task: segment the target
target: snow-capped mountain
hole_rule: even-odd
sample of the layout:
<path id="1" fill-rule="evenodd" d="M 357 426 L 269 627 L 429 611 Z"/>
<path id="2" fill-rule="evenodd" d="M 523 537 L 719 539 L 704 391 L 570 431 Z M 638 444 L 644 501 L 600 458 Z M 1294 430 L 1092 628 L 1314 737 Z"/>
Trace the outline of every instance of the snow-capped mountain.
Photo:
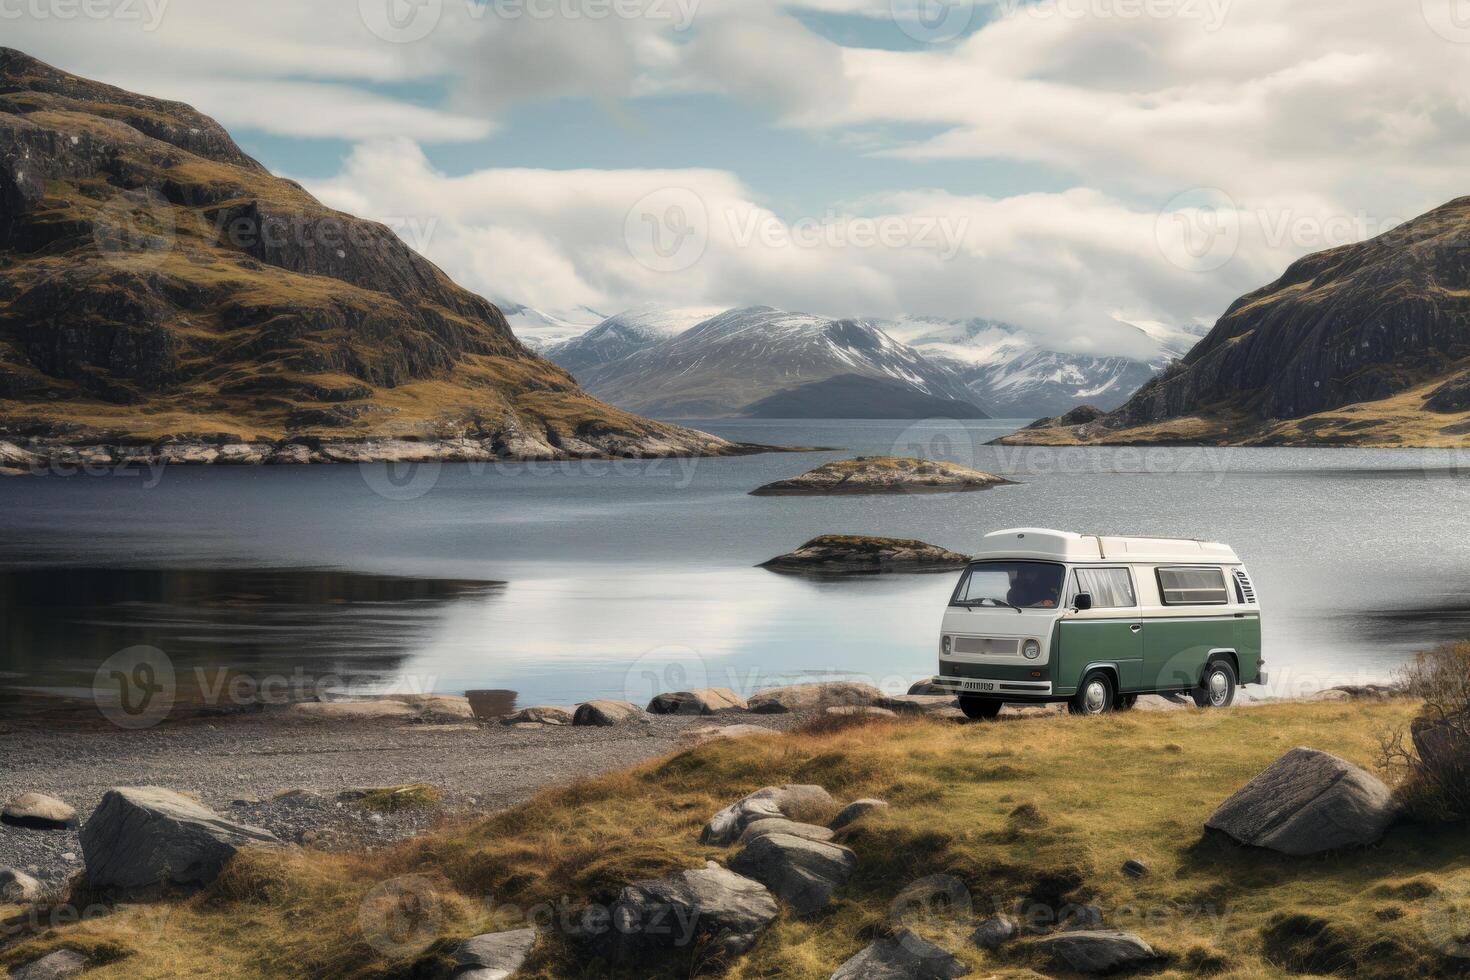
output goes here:
<path id="1" fill-rule="evenodd" d="M 979 318 L 955 320 L 907 316 L 884 325 L 890 332 L 905 339 L 917 352 L 963 376 L 974 398 L 999 417 L 1027 418 L 1058 415 L 1085 403 L 1109 410 L 1122 404 L 1155 372 L 1184 354 L 1199 338 L 1188 330 L 1152 322 L 1120 323 L 1121 331 L 1140 334 L 1143 342 L 1129 345 L 1149 352 L 1147 358 L 1056 351 L 1025 330 L 1003 322 Z"/>
<path id="2" fill-rule="evenodd" d="M 697 324 L 722 312 L 721 307 L 692 307 L 670 308 L 648 305 L 628 310 L 604 319 L 582 335 L 547 347 L 543 354 L 575 375 L 593 367 L 625 357 L 684 332 Z"/>
<path id="3" fill-rule="evenodd" d="M 984 418 L 964 380 L 949 367 L 936 364 L 867 321 L 841 320 L 761 306 L 727 311 L 623 357 L 582 369 L 576 376 L 589 391 L 612 404 L 641 414 L 672 418 L 721 417 L 753 413 L 757 403 L 788 392 L 800 396 L 776 402 L 811 417 L 851 417 L 866 397 L 881 398 L 887 410 L 905 417 L 952 416 Z"/>
<path id="4" fill-rule="evenodd" d="M 585 306 L 579 306 L 563 311 L 548 311 L 505 300 L 496 300 L 496 304 L 505 316 L 513 332 L 522 343 L 536 351 L 544 353 L 546 349 L 582 335 L 605 319 L 605 315 Z"/>

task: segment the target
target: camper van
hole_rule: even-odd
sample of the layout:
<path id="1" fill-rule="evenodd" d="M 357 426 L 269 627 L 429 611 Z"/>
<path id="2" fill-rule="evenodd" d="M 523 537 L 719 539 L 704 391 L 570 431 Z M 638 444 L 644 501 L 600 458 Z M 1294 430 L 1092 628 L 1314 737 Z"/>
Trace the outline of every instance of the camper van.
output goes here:
<path id="1" fill-rule="evenodd" d="M 1232 704 L 1239 684 L 1267 684 L 1261 641 L 1260 607 L 1252 580 L 1239 557 L 1225 544 L 1197 540 L 1089 535 L 1025 527 L 990 533 L 960 579 L 943 618 L 936 687 L 955 692 L 967 717 L 993 718 L 1006 703 L 1066 702 L 1073 713 L 1091 715 L 1132 708 L 1140 694 L 1186 694 L 1201 708 L 1224 708 Z"/>

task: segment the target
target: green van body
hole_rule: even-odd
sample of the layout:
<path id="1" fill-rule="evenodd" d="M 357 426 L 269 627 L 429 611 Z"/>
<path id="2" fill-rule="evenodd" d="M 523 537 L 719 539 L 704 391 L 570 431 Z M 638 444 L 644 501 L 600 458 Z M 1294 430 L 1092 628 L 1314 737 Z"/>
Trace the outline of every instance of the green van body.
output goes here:
<path id="1" fill-rule="evenodd" d="M 1107 676 L 1114 701 L 1129 704 L 1134 694 L 1197 694 L 1212 682 L 1216 664 L 1228 664 L 1235 685 L 1265 684 L 1260 607 L 1254 587 L 1240 559 L 1227 546 L 1188 539 L 1105 538 L 1020 528 L 987 536 L 987 546 L 963 575 L 944 619 L 937 686 L 977 700 L 1010 703 L 1073 701 L 1086 678 L 1098 671 Z M 1043 569 L 1043 577 L 1062 575 L 1053 597 L 1038 605 L 1021 605 L 988 594 L 977 602 L 964 592 L 970 575 L 1016 576 L 1021 568 Z M 1083 589 L 1085 582 L 1111 581 L 1111 596 L 1101 609 Z"/>

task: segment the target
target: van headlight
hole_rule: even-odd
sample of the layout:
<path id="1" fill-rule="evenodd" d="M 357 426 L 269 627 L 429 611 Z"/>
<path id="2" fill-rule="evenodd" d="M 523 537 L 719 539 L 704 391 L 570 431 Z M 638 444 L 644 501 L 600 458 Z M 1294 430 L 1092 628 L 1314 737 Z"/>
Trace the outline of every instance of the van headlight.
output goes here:
<path id="1" fill-rule="evenodd" d="M 1041 646 L 1038 640 L 1033 639 L 1029 639 L 1024 642 L 1022 649 L 1023 656 L 1029 660 L 1034 660 L 1038 659 L 1041 653 Z"/>
<path id="2" fill-rule="evenodd" d="M 943 655 L 950 655 L 952 643 L 950 635 L 943 635 L 941 642 L 941 651 Z"/>

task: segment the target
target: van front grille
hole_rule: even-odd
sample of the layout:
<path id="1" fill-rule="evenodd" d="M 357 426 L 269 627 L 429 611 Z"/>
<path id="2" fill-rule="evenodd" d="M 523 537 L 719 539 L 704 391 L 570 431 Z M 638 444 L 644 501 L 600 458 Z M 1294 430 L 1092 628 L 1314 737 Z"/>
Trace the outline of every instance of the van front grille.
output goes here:
<path id="1" fill-rule="evenodd" d="M 1019 640 L 998 638 L 966 636 L 954 636 L 953 649 L 955 653 L 961 654 L 995 656 L 1016 656 Z"/>

